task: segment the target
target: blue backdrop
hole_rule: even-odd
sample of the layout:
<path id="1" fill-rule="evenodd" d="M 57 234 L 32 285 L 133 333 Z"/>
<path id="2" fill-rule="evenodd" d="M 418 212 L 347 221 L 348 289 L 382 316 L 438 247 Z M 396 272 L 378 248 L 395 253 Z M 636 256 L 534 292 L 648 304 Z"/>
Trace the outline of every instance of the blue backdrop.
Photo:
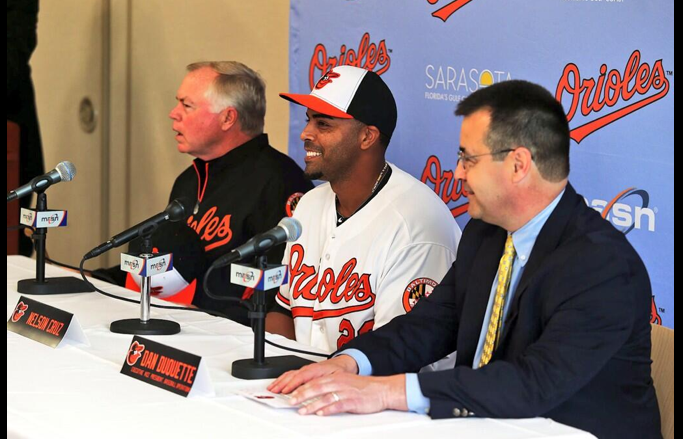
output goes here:
<path id="1" fill-rule="evenodd" d="M 452 115 L 458 102 L 475 90 L 506 79 L 524 79 L 541 84 L 553 92 L 565 107 L 572 132 L 571 181 L 580 194 L 628 237 L 646 263 L 653 284 L 652 320 L 674 328 L 674 190 L 673 186 L 674 134 L 674 3 L 670 0 L 416 0 L 292 0 L 290 22 L 290 92 L 307 93 L 326 68 L 347 63 L 379 72 L 395 94 L 399 112 L 398 124 L 388 151 L 388 159 L 426 183 L 443 197 L 461 227 L 468 221 L 467 201 L 453 177 L 461 119 Z M 306 120 L 303 108 L 292 105 L 289 152 L 302 166 L 304 153 L 299 136 Z"/>

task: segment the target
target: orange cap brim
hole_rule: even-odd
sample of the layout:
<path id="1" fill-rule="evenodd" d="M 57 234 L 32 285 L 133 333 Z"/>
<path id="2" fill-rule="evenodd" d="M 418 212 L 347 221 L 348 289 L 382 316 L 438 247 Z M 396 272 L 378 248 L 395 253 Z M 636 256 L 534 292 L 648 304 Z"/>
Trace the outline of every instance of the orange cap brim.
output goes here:
<path id="1" fill-rule="evenodd" d="M 353 117 L 318 97 L 308 94 L 298 94 L 280 93 L 279 96 L 289 101 L 303 106 L 315 111 L 332 117 L 348 119 L 352 119 Z"/>

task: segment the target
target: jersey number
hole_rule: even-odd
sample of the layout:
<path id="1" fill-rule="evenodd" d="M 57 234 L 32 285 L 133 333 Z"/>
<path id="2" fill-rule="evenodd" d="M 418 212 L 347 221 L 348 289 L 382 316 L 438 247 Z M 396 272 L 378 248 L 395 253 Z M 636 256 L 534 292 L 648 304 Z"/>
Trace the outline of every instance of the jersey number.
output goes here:
<path id="1" fill-rule="evenodd" d="M 344 345 L 357 336 L 363 334 L 372 330 L 374 325 L 374 320 L 370 320 L 363 323 L 359 330 L 356 332 L 351 322 L 347 319 L 343 319 L 340 323 L 339 327 L 339 331 L 340 335 L 337 341 L 337 349 L 340 349 Z"/>

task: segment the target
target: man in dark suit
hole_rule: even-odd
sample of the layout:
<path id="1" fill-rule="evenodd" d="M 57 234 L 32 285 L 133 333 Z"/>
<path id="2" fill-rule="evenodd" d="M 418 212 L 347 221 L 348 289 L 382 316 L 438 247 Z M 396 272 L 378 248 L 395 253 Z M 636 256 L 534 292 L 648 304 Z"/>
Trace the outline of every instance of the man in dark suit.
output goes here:
<path id="1" fill-rule="evenodd" d="M 624 236 L 587 205 L 569 183 L 569 128 L 562 106 L 542 87 L 523 81 L 507 81 L 475 92 L 459 105 L 456 114 L 463 117 L 457 175 L 468 194 L 471 220 L 464 231 L 455 263 L 435 291 L 404 316 L 398 317 L 384 327 L 351 341 L 333 359 L 284 374 L 268 388 L 274 392 L 292 393 L 293 405 L 318 397 L 299 412 L 326 415 L 341 412 L 367 413 L 388 409 L 420 411 L 436 418 L 471 416 L 509 418 L 544 416 L 588 431 L 599 437 L 638 438 L 661 437 L 658 407 L 650 373 L 649 278 L 642 261 Z M 451 370 L 416 374 L 420 368 L 457 349 L 456 366 Z"/>

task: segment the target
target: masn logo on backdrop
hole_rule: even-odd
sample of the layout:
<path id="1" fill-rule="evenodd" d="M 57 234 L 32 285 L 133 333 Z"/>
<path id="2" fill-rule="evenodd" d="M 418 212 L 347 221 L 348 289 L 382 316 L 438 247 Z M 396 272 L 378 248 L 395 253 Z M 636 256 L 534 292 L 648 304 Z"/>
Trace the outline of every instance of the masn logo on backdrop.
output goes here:
<path id="1" fill-rule="evenodd" d="M 610 200 L 595 199 L 591 201 L 586 199 L 586 203 L 600 213 L 602 217 L 608 220 L 619 230 L 626 234 L 634 230 L 646 230 L 650 232 L 656 232 L 656 223 L 657 209 L 650 208 L 650 197 L 647 191 L 635 188 L 629 188 L 622 191 Z"/>
<path id="2" fill-rule="evenodd" d="M 326 47 L 323 43 L 316 44 L 312 55 L 309 68 L 309 85 L 311 89 L 315 86 L 317 80 L 331 69 L 339 65 L 348 65 L 362 68 L 373 71 L 380 75 L 386 72 L 390 67 L 391 61 L 385 40 L 381 40 L 378 44 L 371 42 L 370 34 L 366 32 L 361 38 L 356 50 L 349 48 L 344 44 L 340 46 L 339 55 L 330 56 Z"/>

